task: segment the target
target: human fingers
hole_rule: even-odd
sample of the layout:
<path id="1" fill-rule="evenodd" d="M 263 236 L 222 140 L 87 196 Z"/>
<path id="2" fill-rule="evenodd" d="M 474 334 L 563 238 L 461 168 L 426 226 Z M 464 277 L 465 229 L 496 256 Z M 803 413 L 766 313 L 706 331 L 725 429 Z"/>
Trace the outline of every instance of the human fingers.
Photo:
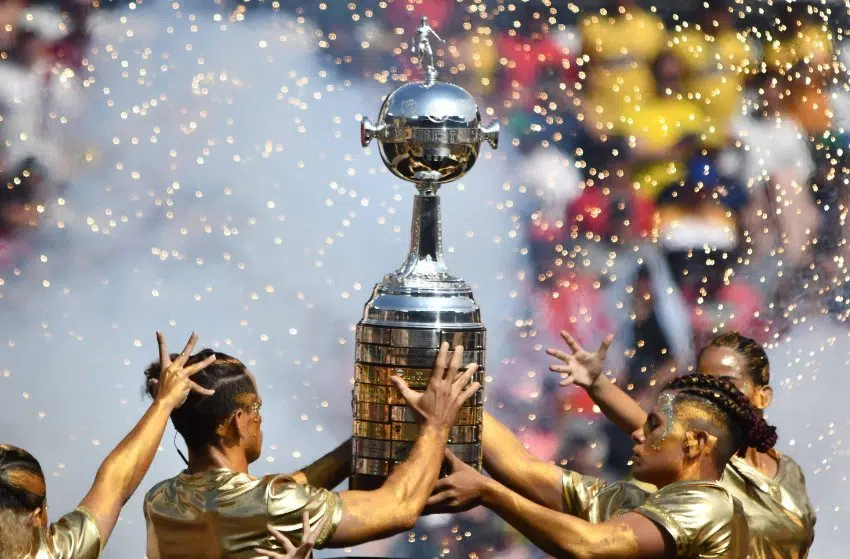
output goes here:
<path id="1" fill-rule="evenodd" d="M 199 394 L 206 396 L 212 396 L 215 392 L 215 390 L 202 387 L 193 381 L 189 380 L 188 382 L 189 384 L 190 390 Z"/>
<path id="2" fill-rule="evenodd" d="M 171 364 L 165 341 L 164 336 L 161 332 L 157 331 L 156 336 L 159 349 L 160 361 L 160 365 L 163 370 Z"/>
<path id="3" fill-rule="evenodd" d="M 181 368 L 190 357 L 198 338 L 197 334 L 193 331 L 183 350 L 177 359 L 177 362 Z"/>
<path id="4" fill-rule="evenodd" d="M 201 361 L 183 369 L 184 376 L 190 377 L 195 374 L 199 372 L 217 360 L 215 355 L 212 355 Z"/>
<path id="5" fill-rule="evenodd" d="M 560 334 L 562 338 L 573 353 L 578 353 L 582 351 L 581 347 L 575 339 L 565 330 L 561 330 Z"/>

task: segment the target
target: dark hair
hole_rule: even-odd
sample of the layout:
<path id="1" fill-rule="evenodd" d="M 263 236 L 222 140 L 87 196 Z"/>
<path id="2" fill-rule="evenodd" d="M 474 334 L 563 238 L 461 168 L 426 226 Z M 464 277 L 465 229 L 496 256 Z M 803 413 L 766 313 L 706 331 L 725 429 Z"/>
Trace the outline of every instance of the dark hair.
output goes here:
<path id="1" fill-rule="evenodd" d="M 708 402 L 722 412 L 727 418 L 726 423 L 732 436 L 731 441 L 718 450 L 726 456 L 718 462 L 725 463 L 735 453 L 742 457 L 748 448 L 754 448 L 760 452 L 768 452 L 777 442 L 776 428 L 768 424 L 752 405 L 744 394 L 727 381 L 716 377 L 702 374 L 691 374 L 674 379 L 663 389 L 674 391 L 686 398 L 693 397 Z"/>
<path id="2" fill-rule="evenodd" d="M 651 60 L 650 67 L 651 74 L 656 81 L 658 81 L 662 65 L 665 61 L 672 60 L 678 64 L 681 73 L 684 74 L 685 68 L 680 59 L 674 51 L 667 49 L 660 52 Z"/>
<path id="3" fill-rule="evenodd" d="M 770 382 L 770 370 L 768 357 L 763 347 L 753 339 L 742 335 L 736 330 L 715 336 L 700 352 L 698 360 L 706 349 L 711 347 L 730 348 L 741 354 L 745 360 L 745 371 L 749 378 L 758 386 L 767 386 Z"/>
<path id="4" fill-rule="evenodd" d="M 195 450 L 216 442 L 218 438 L 216 431 L 219 425 L 243 405 L 236 399 L 239 395 L 256 393 L 256 388 L 244 364 L 234 357 L 207 348 L 191 356 L 187 361 L 186 366 L 202 361 L 212 355 L 217 358 L 214 362 L 198 373 L 192 376 L 192 380 L 202 387 L 215 390 L 214 395 L 206 396 L 191 392 L 185 403 L 171 413 L 171 419 L 176 429 L 184 439 L 188 447 Z M 155 396 L 156 384 L 150 381 L 159 377 L 160 363 L 155 361 L 145 371 L 146 382 L 145 390 L 148 395 Z M 179 355 L 171 354 L 171 360 L 176 359 Z"/>
<path id="5" fill-rule="evenodd" d="M 27 486 L 26 480 L 32 476 L 36 476 L 42 480 L 42 489 L 44 485 L 44 474 L 38 461 L 27 451 L 17 447 L 5 445 L 0 445 L 0 509 L 29 513 L 44 505 L 46 497 L 44 489 L 35 492 L 32 487 Z"/>

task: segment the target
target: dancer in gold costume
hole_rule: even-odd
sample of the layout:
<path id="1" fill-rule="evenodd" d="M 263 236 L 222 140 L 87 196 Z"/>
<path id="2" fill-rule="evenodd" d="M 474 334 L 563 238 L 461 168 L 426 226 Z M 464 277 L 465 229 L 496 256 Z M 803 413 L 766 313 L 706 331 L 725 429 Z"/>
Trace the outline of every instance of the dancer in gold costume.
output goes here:
<path id="1" fill-rule="evenodd" d="M 484 420 L 484 466 L 494 479 L 489 479 L 452 457 L 453 474 L 437 482 L 430 506 L 448 505 L 449 510 L 462 510 L 480 503 L 490 508 L 545 551 L 555 556 L 590 558 L 659 558 L 746 559 L 749 535 L 741 503 L 717 482 L 731 456 L 752 446 L 766 451 L 776 441 L 775 433 L 734 386 L 720 379 L 697 374 L 675 379 L 664 390 L 642 428 L 634 431 L 633 477 L 661 488 L 652 493 L 628 481 L 606 484 L 603 480 L 569 471 L 531 456 L 512 432 L 488 415 Z"/>
<path id="2" fill-rule="evenodd" d="M 726 467 L 720 483 L 743 504 L 751 534 L 749 559 L 801 559 L 806 557 L 814 538 L 815 513 L 807 495 L 804 476 L 800 467 L 793 459 L 772 449 L 763 452 L 751 447 L 743 457 L 734 456 Z M 728 381 L 742 391 L 760 415 L 772 400 L 768 357 L 759 343 L 736 332 L 716 336 L 701 352 L 697 361 L 697 368 L 702 373 Z M 646 420 L 647 415 L 636 402 L 601 373 L 610 336 L 595 353 L 586 352 L 566 331 L 562 335 L 573 354 L 553 349 L 548 352 L 565 363 L 549 367 L 564 377 L 563 383 L 582 385 L 603 413 L 628 433 Z"/>
<path id="3" fill-rule="evenodd" d="M 202 398 L 212 393 L 194 383 L 190 378 L 212 363 L 213 356 L 184 367 L 198 337 L 193 334 L 182 353 L 173 360 L 165 360 L 151 375 L 157 388 L 155 399 L 145 414 L 133 429 L 109 455 L 101 465 L 91 489 L 76 509 L 53 524 L 48 525 L 45 477 L 39 463 L 29 452 L 16 447 L 0 445 L 0 556 L 4 559 L 32 558 L 43 559 L 93 559 L 99 556 L 113 529 L 122 507 L 133 494 L 149 468 L 163 435 L 170 413 L 181 406 L 191 392 Z M 162 335 L 157 333 L 161 353 L 168 355 Z"/>
<path id="4" fill-rule="evenodd" d="M 237 559 L 255 557 L 259 549 L 278 552 L 282 547 L 274 532 L 300 542 L 303 532 L 325 522 L 315 542 L 317 548 L 347 546 L 386 537 L 412 528 L 420 514 L 439 474 L 447 439 L 461 405 L 481 387 L 477 382 L 469 383 L 477 367 L 472 363 L 459 373 L 464 348 L 457 346 L 450 360 L 447 342 L 439 350 L 430 383 L 423 394 L 412 392 L 399 377 L 393 377 L 422 421 L 418 438 L 407 461 L 397 467 L 378 490 L 330 492 L 351 472 L 351 450 L 348 442 L 318 462 L 295 474 L 252 477 L 247 467 L 260 457 L 263 439 L 260 410 L 262 402 L 253 376 L 241 362 L 229 356 L 206 349 L 189 359 L 188 363 L 200 362 L 215 354 L 216 362 L 194 378 L 199 385 L 215 390 L 215 396 L 203 398 L 190 396 L 186 404 L 172 414 L 172 421 L 190 450 L 187 470 L 152 487 L 143 502 L 147 528 L 147 559 Z"/>

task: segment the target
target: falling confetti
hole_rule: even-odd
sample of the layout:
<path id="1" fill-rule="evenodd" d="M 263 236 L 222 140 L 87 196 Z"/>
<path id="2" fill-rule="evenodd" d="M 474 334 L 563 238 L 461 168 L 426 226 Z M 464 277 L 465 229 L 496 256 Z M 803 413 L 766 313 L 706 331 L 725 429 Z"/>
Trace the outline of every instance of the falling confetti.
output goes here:
<path id="1" fill-rule="evenodd" d="M 850 89 L 843 41 L 850 11 L 839 2 L 748 1 L 673 3 L 438 0 L 189 3 L 92 3 L 91 9 L 59 13 L 50 2 L 0 11 L 0 29 L 22 27 L 49 47 L 47 60 L 29 61 L 11 33 L 0 30 L 2 89 L 4 207 L 0 223 L 0 307 L 4 316 L 1 402 L 8 442 L 29 448 L 57 478 L 50 483 L 51 512 L 70 508 L 105 456 L 143 413 L 142 368 L 155 359 L 154 330 L 176 340 L 195 328 L 201 343 L 248 363 L 263 388 L 264 426 L 270 445 L 251 473 L 292 472 L 350 436 L 354 330 L 372 285 L 400 264 L 406 254 L 413 189 L 376 164 L 376 147 L 359 148 L 358 123 L 396 86 L 420 78 L 410 41 L 423 14 L 447 42 L 435 49 L 441 78 L 466 88 L 478 102 L 482 117 L 499 119 L 506 139 L 462 180 L 441 188 L 445 256 L 453 270 L 473 285 L 488 329 L 488 409 L 514 428 L 533 454 L 583 473 L 617 479 L 628 474 L 628 450 L 581 389 L 560 389 L 545 354 L 563 327 L 588 346 L 616 331 L 605 373 L 644 404 L 671 376 L 692 368 L 698 349 L 717 333 L 737 329 L 768 348 L 775 399 L 766 414 L 779 428 L 780 446 L 802 466 L 819 519 L 813 556 L 841 556 L 847 529 L 850 417 L 842 400 L 850 358 L 848 245 Z M 411 533 L 369 548 L 375 554 L 503 556 L 522 544 L 488 514 L 474 512 L 458 517 L 429 516 Z M 108 549 L 142 550 L 144 539 L 138 494 L 125 510 Z M 168 478 L 183 467 L 166 439 L 147 480 Z"/>

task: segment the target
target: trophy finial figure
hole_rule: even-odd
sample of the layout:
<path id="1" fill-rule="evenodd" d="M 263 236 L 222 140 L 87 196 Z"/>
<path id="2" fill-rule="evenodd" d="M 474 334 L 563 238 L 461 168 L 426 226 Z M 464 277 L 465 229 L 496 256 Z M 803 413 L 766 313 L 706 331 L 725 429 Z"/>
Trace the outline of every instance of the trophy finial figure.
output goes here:
<path id="1" fill-rule="evenodd" d="M 444 44 L 445 42 L 433 29 L 428 23 L 427 17 L 423 16 L 421 19 L 421 23 L 416 32 L 411 49 L 412 53 L 419 56 L 419 61 L 420 65 L 425 71 L 427 83 L 433 83 L 436 79 L 437 73 L 436 71 L 433 51 L 429 39 L 429 34 Z"/>

